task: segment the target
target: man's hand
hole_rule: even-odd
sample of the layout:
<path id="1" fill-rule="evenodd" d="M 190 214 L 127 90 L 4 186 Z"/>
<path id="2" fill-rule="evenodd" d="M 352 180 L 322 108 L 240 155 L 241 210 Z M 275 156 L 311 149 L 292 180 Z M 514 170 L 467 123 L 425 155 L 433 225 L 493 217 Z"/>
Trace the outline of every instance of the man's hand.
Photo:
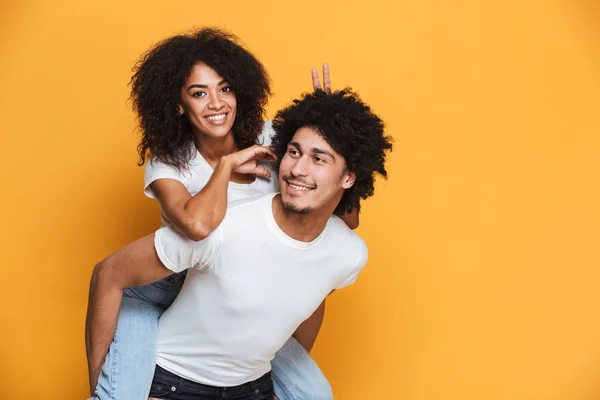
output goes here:
<path id="1" fill-rule="evenodd" d="M 323 88 L 320 82 L 318 73 L 316 68 L 312 68 L 312 78 L 313 86 L 314 90 L 323 90 L 328 93 L 331 93 L 331 87 L 330 74 L 328 64 L 323 64 Z"/>
<path id="2" fill-rule="evenodd" d="M 272 149 L 269 147 L 257 145 L 252 146 L 224 157 L 230 163 L 232 171 L 242 174 L 250 174 L 270 178 L 271 174 L 267 169 L 257 164 L 260 161 L 275 160 L 276 156 Z"/>

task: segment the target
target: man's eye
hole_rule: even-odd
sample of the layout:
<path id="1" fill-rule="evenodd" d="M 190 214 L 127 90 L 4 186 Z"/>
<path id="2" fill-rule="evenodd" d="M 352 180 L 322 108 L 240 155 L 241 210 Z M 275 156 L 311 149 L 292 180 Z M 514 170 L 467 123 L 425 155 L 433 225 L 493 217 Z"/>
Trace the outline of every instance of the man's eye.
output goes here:
<path id="1" fill-rule="evenodd" d="M 314 160 L 318 163 L 322 163 L 326 161 L 323 158 L 319 157 L 314 157 Z"/>
<path id="2" fill-rule="evenodd" d="M 299 151 L 294 149 L 290 149 L 289 151 L 288 149 L 288 153 L 292 156 L 297 156 L 299 155 Z"/>

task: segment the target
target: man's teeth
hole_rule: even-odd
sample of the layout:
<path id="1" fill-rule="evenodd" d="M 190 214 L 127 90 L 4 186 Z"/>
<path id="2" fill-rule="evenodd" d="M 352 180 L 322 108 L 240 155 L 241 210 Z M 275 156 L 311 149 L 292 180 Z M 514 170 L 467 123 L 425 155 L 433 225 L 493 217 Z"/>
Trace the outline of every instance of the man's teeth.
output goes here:
<path id="1" fill-rule="evenodd" d="M 206 118 L 210 120 L 216 121 L 221 120 L 225 118 L 226 114 L 218 114 L 220 115 L 207 116 Z"/>
<path id="2" fill-rule="evenodd" d="M 290 187 L 294 190 L 299 190 L 306 191 L 311 190 L 308 188 L 303 186 L 299 186 L 289 183 L 288 183 Z"/>

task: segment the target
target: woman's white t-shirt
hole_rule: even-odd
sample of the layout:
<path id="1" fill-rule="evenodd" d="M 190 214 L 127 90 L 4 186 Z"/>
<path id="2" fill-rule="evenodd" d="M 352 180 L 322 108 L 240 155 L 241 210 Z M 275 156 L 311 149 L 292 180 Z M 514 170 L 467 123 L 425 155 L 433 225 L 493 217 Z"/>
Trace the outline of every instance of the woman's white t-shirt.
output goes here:
<path id="1" fill-rule="evenodd" d="M 144 179 L 145 183 L 144 192 L 149 198 L 156 198 L 149 185 L 159 179 L 173 179 L 181 182 L 192 196 L 198 193 L 207 183 L 213 173 L 213 169 L 204 158 L 198 150 L 194 147 L 195 156 L 190 160 L 188 169 L 179 170 L 175 167 L 153 158 L 146 163 Z M 271 173 L 272 177 L 269 180 L 258 176 L 251 184 L 242 184 L 230 182 L 228 189 L 228 204 L 236 203 L 243 200 L 259 197 L 265 194 L 278 192 L 277 174 L 268 162 L 264 165 Z M 263 129 L 258 138 L 258 143 L 267 146 L 271 144 L 271 139 L 274 132 L 271 121 L 266 121 L 264 125 Z M 161 211 L 161 219 L 163 227 L 170 224 L 170 223 Z"/>

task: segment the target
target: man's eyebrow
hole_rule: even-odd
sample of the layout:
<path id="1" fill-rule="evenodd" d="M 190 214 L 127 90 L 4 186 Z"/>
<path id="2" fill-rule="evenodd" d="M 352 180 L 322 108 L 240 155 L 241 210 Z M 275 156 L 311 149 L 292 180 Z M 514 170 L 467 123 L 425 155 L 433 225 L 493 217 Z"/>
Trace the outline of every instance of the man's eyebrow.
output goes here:
<path id="1" fill-rule="evenodd" d="M 314 147 L 310 149 L 311 154 L 316 154 L 325 155 L 331 158 L 335 164 L 336 158 L 331 152 L 330 152 L 324 149 Z M 301 147 L 299 143 L 297 142 L 292 142 L 288 143 L 288 145 L 289 146 L 295 147 L 297 149 L 301 151 Z"/>
<path id="2" fill-rule="evenodd" d="M 311 148 L 311 152 L 315 154 L 319 154 L 326 155 L 332 159 L 335 163 L 336 158 L 332 153 L 326 150 L 312 147 L 314 148 Z"/>
<path id="3" fill-rule="evenodd" d="M 207 85 L 197 84 L 192 84 L 186 89 L 189 90 L 193 88 L 198 88 L 205 89 L 209 87 Z M 220 86 L 228 82 L 226 81 L 228 80 L 224 79 L 223 80 L 219 82 L 217 86 Z"/>

